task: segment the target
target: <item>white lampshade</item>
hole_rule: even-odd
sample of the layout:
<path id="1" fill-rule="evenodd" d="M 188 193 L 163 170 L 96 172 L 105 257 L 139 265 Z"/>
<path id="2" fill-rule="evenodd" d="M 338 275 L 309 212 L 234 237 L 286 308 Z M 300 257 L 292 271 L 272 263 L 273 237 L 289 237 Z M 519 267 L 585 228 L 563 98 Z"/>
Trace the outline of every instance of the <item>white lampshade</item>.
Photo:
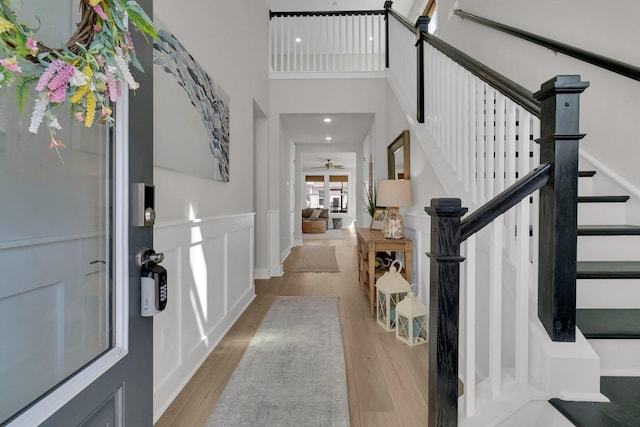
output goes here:
<path id="1" fill-rule="evenodd" d="M 406 207 L 412 205 L 412 201 L 410 180 L 383 180 L 378 183 L 377 199 L 377 203 L 379 206 L 392 207 Z"/>

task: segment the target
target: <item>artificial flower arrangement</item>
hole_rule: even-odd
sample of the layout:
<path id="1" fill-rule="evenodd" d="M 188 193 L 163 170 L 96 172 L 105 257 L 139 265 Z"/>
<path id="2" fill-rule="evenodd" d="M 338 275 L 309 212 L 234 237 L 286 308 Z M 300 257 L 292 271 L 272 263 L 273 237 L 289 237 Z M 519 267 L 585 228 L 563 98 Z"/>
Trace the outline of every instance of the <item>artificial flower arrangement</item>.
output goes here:
<path id="1" fill-rule="evenodd" d="M 28 96 L 29 88 L 35 85 L 36 97 L 30 121 L 29 131 L 36 134 L 44 120 L 50 132 L 50 147 L 57 150 L 65 145 L 54 137 L 61 127 L 54 112 L 55 107 L 69 103 L 73 117 L 87 128 L 91 127 L 96 120 L 104 124 L 113 124 L 111 104 L 116 102 L 123 89 L 136 90 L 140 85 L 134 80 L 129 68 L 129 63 L 143 72 L 142 67 L 136 57 L 135 50 L 128 27 L 131 23 L 146 37 L 158 38 L 157 32 L 151 20 L 137 2 L 124 0 L 80 0 L 82 19 L 76 31 L 67 44 L 59 49 L 51 49 L 36 40 L 35 35 L 36 30 L 19 23 L 11 0 L 0 0 L 0 87 L 16 83 L 16 98 L 19 111 L 23 112 Z"/>

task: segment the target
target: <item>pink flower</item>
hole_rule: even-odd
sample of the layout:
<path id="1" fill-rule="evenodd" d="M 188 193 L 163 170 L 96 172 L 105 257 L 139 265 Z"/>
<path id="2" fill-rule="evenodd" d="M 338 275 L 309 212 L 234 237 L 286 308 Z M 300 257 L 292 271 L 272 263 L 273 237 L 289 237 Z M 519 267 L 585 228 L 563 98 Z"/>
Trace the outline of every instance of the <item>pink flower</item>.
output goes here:
<path id="1" fill-rule="evenodd" d="M 69 81 L 74 75 L 77 69 L 72 65 L 63 62 L 55 77 L 51 79 L 48 85 L 48 88 L 53 91 L 57 90 L 62 86 L 66 87 Z"/>
<path id="2" fill-rule="evenodd" d="M 65 101 L 66 97 L 66 93 L 67 89 L 66 85 L 59 86 L 56 90 L 49 92 L 47 97 L 50 102 L 58 103 L 62 103 Z"/>
<path id="3" fill-rule="evenodd" d="M 81 112 L 75 112 L 74 116 L 77 122 L 78 120 L 79 122 L 84 121 L 84 118 Z"/>
<path id="4" fill-rule="evenodd" d="M 128 29 L 126 32 L 126 37 L 129 49 L 134 56 L 136 55 L 136 53 L 132 38 L 130 33 Z"/>
<path id="5" fill-rule="evenodd" d="M 13 58 L 8 58 L 0 60 L 0 64 L 9 71 L 14 72 L 23 72 L 17 63 L 17 61 L 16 57 L 11 57 Z"/>
<path id="6" fill-rule="evenodd" d="M 101 55 L 97 55 L 96 58 L 97 61 L 100 67 L 104 67 L 104 63 L 102 58 Z"/>
<path id="7" fill-rule="evenodd" d="M 37 41 L 31 37 L 28 37 L 26 42 L 26 46 L 27 48 L 30 52 L 32 56 L 36 56 L 39 49 L 37 43 Z"/>
<path id="8" fill-rule="evenodd" d="M 94 11 L 99 15 L 101 19 L 106 20 L 108 19 L 107 16 L 102 8 L 99 4 L 95 4 L 97 5 L 93 6 Z"/>
<path id="9" fill-rule="evenodd" d="M 105 73 L 107 88 L 107 92 L 109 96 L 109 98 L 112 102 L 116 102 L 117 100 L 118 94 L 118 90 L 117 83 L 114 78 L 112 73 L 111 72 L 108 68 L 105 69 Z"/>
<path id="10" fill-rule="evenodd" d="M 52 134 L 51 136 L 50 149 L 54 148 L 65 147 L 65 145 L 59 141 L 56 140 Z"/>
<path id="11" fill-rule="evenodd" d="M 40 92 L 44 89 L 55 74 L 65 63 L 60 60 L 55 60 L 47 66 L 46 70 L 42 73 L 36 86 L 36 91 Z"/>

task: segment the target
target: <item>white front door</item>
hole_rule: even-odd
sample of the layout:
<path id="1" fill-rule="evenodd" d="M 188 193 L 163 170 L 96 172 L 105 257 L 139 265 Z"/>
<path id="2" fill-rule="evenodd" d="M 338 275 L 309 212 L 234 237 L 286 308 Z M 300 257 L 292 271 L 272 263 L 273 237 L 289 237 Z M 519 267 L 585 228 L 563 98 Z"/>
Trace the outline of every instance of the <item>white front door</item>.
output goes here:
<path id="1" fill-rule="evenodd" d="M 90 130 L 71 123 L 69 115 L 59 115 L 64 130 L 56 136 L 68 146 L 61 150 L 63 164 L 49 147 L 47 129 L 34 136 L 28 132 L 31 103 L 27 105 L 24 117 L 16 112 L 13 87 L 0 89 L 0 272 L 0 424 L 24 426 L 45 425 L 57 426 L 110 425 L 152 426 L 152 353 L 153 319 L 140 317 L 140 269 L 135 263 L 135 253 L 142 247 L 152 247 L 152 229 L 131 226 L 129 197 L 132 183 L 152 181 L 152 47 L 140 39 L 135 44 L 146 73 L 135 77 L 142 84 L 135 95 L 118 101 L 116 112 L 116 128 L 94 125 Z M 35 3 L 46 16 L 46 8 L 67 8 L 68 15 L 79 6 L 77 1 L 49 3 L 43 0 Z M 142 0 L 141 4 L 150 15 L 151 0 Z"/>

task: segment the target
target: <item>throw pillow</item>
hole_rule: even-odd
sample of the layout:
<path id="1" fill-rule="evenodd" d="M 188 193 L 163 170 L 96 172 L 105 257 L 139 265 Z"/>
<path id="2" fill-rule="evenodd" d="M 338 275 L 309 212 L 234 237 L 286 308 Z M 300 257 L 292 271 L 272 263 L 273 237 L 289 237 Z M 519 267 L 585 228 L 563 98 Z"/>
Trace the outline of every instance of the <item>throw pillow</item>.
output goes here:
<path id="1" fill-rule="evenodd" d="M 323 210 L 317 209 L 316 209 L 311 213 L 310 218 L 315 219 L 319 218 L 322 211 Z"/>

